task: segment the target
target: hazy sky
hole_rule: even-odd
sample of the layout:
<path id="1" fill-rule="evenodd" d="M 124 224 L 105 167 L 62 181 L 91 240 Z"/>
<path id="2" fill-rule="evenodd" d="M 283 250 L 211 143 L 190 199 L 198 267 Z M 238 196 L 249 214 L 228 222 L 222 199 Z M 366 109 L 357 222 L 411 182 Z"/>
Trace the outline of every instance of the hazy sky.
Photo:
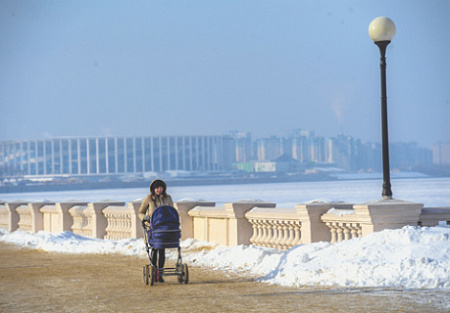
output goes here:
<path id="1" fill-rule="evenodd" d="M 306 1 L 221 0 L 161 1 L 68 0 L 64 1 L 1 0 L 0 5 L 0 139 L 33 139 L 43 137 L 117 135 L 215 135 L 227 133 L 231 130 L 249 131 L 255 139 L 272 135 L 287 135 L 294 129 L 314 130 L 317 135 L 328 137 L 341 133 L 370 141 L 381 141 L 379 50 L 368 35 L 368 25 L 377 16 L 388 16 L 396 23 L 397 33 L 387 50 L 387 79 L 389 134 L 390 142 L 418 142 L 420 146 L 429 147 L 436 141 L 450 141 L 450 0 Z"/>

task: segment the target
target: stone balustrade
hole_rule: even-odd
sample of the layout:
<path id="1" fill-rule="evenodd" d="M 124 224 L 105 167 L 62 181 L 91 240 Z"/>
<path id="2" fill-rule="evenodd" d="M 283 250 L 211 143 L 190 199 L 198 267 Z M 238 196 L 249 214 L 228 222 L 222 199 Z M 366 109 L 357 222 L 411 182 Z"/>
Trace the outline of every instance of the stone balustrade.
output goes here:
<path id="1" fill-rule="evenodd" d="M 275 208 L 275 204 L 262 202 L 244 201 L 239 202 L 226 203 L 224 207 L 196 206 L 187 213 L 193 219 L 194 229 L 193 235 L 196 239 L 204 241 L 210 241 L 225 245 L 233 246 L 242 244 L 249 245 L 253 232 L 252 224 L 245 218 L 245 213 L 255 207 L 268 207 Z"/>
<path id="2" fill-rule="evenodd" d="M 21 206 L 27 204 L 26 202 L 16 201 L 17 202 L 3 203 L 0 207 L 0 225 L 1 227 L 6 229 L 11 232 L 17 230 L 19 226 L 19 215 L 16 209 Z"/>
<path id="3" fill-rule="evenodd" d="M 375 231 L 399 228 L 408 225 L 434 226 L 441 222 L 450 223 L 450 207 L 423 208 L 423 204 L 393 199 L 384 199 L 360 204 L 314 202 L 296 205 L 295 209 L 283 208 L 276 208 L 276 204 L 256 201 L 243 201 L 227 203 L 222 207 L 216 207 L 214 202 L 200 201 L 181 201 L 174 204 L 179 213 L 182 240 L 189 238 L 231 246 L 252 244 L 256 246 L 275 248 L 281 250 L 289 249 L 297 245 L 321 241 L 335 242 L 364 236 Z M 69 231 L 85 237 L 108 239 L 142 238 L 144 233 L 137 213 L 142 201 L 126 202 L 105 201 L 92 203 L 74 201 L 57 203 L 43 202 L 29 203 L 21 201 L 14 202 L 0 202 L 0 227 L 10 231 L 20 230 L 30 232 L 45 231 L 55 233 Z"/>
<path id="4" fill-rule="evenodd" d="M 344 203 L 334 203 L 316 201 L 305 204 L 296 205 L 295 209 L 302 224 L 301 237 L 302 235 L 301 243 L 305 244 L 322 241 L 331 242 L 332 236 L 332 232 L 326 223 L 322 220 L 322 216 L 333 209 L 346 210 L 352 209 L 352 204 Z"/>
<path id="5" fill-rule="evenodd" d="M 74 224 L 74 220 L 73 216 L 69 213 L 69 209 L 75 206 L 87 206 L 87 202 L 78 202 L 74 201 L 72 202 L 68 202 L 60 203 L 46 203 L 41 207 L 40 212 L 42 213 L 43 225 L 43 230 L 48 232 L 57 233 L 65 231 L 73 231 L 72 226 Z"/>
<path id="6" fill-rule="evenodd" d="M 180 219 L 181 241 L 190 238 L 196 238 L 194 235 L 194 220 L 189 215 L 189 211 L 198 206 L 201 207 L 214 207 L 216 202 L 198 201 L 180 201 L 175 203 L 174 202 L 175 207 L 178 211 Z"/>
<path id="7" fill-rule="evenodd" d="M 253 230 L 253 234 L 249 241 L 254 245 L 275 248 L 281 250 L 287 250 L 301 243 L 301 223 L 295 210 L 289 209 L 280 209 L 255 207 L 246 213 L 245 216 L 252 226 Z"/>
<path id="8" fill-rule="evenodd" d="M 19 217 L 19 220 L 17 224 L 17 229 L 24 231 L 37 232 L 43 229 L 43 218 L 41 213 L 39 209 L 46 204 L 44 203 L 20 203 L 15 209 L 15 210 Z"/>
<path id="9" fill-rule="evenodd" d="M 107 226 L 105 230 L 106 234 L 104 238 L 107 239 L 117 240 L 125 238 L 131 238 L 132 234 L 132 217 L 129 210 L 127 206 L 122 205 L 122 206 L 113 205 L 105 207 L 102 212 L 105 217 L 107 221 Z"/>
<path id="10" fill-rule="evenodd" d="M 87 211 L 88 207 L 87 203 L 83 204 L 75 205 L 68 211 L 73 220 L 73 224 L 71 227 L 73 233 L 86 237 L 92 237 L 92 223 Z"/>
<path id="11" fill-rule="evenodd" d="M 358 223 L 353 223 L 338 221 L 334 221 L 332 222 L 326 222 L 326 225 L 330 228 L 331 238 L 330 243 L 339 242 L 343 240 L 349 240 L 349 239 L 361 237 L 362 232 L 361 229 L 361 225 Z"/>
<path id="12" fill-rule="evenodd" d="M 446 221 L 447 224 L 450 224 L 449 215 L 450 217 L 450 207 L 441 207 L 437 208 L 423 208 L 421 212 L 419 225 L 424 226 L 433 226 L 437 225 L 440 221 Z"/>
<path id="13" fill-rule="evenodd" d="M 0 228 L 7 229 L 8 229 L 11 223 L 10 222 L 10 211 L 8 210 L 5 202 L 0 202 Z"/>
<path id="14" fill-rule="evenodd" d="M 362 229 L 357 216 L 352 208 L 335 208 L 333 207 L 320 217 L 321 219 L 330 230 L 330 236 L 331 234 L 330 242 L 333 243 L 360 237 L 362 236 Z"/>
<path id="15" fill-rule="evenodd" d="M 17 229 L 23 231 L 28 231 L 32 232 L 33 230 L 33 218 L 32 213 L 28 205 L 24 204 L 17 207 L 16 210 L 19 216 L 19 220 Z"/>

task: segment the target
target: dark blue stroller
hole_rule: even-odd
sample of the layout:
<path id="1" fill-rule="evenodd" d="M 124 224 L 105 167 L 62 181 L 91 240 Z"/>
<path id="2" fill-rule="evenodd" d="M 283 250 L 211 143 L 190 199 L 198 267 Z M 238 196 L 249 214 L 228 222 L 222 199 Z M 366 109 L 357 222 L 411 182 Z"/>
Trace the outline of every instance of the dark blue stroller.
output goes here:
<path id="1" fill-rule="evenodd" d="M 178 276 L 178 282 L 187 284 L 189 279 L 188 266 L 182 263 L 180 244 L 181 235 L 179 217 L 177 210 L 170 206 L 165 205 L 157 208 L 152 212 L 150 223 L 150 227 L 147 226 L 145 221 L 141 222 L 143 227 L 147 254 L 149 258 L 150 264 L 144 266 L 143 271 L 144 283 L 147 285 L 155 285 L 157 271 L 160 275 L 169 276 Z M 152 261 L 151 251 L 154 252 L 152 248 L 159 249 L 174 248 L 178 248 L 178 257 L 175 267 L 169 268 L 158 268 Z"/>

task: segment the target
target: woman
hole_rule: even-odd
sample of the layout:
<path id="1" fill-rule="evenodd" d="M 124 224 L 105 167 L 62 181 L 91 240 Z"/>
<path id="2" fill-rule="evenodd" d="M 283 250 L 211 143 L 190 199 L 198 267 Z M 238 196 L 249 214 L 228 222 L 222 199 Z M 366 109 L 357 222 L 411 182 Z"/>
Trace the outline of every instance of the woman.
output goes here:
<path id="1" fill-rule="evenodd" d="M 150 221 L 150 217 L 154 210 L 160 206 L 164 205 L 173 206 L 173 201 L 170 195 L 166 193 L 167 186 L 165 182 L 159 179 L 156 179 L 151 183 L 150 188 L 150 194 L 146 196 L 141 205 L 138 214 L 139 218 L 143 221 Z M 152 264 L 156 266 L 157 259 L 159 253 L 159 259 L 158 268 L 164 268 L 165 260 L 165 249 L 158 249 L 152 248 L 151 256 Z M 164 282 L 162 275 L 157 272 L 156 276 L 156 280 L 160 282 Z"/>

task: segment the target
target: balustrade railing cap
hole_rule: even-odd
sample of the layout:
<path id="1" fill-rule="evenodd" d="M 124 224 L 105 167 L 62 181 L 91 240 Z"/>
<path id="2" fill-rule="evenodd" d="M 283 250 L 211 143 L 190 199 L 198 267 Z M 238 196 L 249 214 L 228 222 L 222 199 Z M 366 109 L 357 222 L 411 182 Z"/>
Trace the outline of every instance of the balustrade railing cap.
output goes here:
<path id="1" fill-rule="evenodd" d="M 116 204 L 122 204 L 126 203 L 124 201 L 120 201 L 112 200 L 104 199 L 106 200 L 96 201 L 92 203 L 102 203 L 113 204 L 111 203 Z"/>
<path id="2" fill-rule="evenodd" d="M 63 205 L 72 205 L 70 206 L 79 205 L 86 205 L 90 202 L 85 201 L 81 201 L 71 200 L 70 201 L 66 201 L 56 202 L 56 204 Z"/>
<path id="3" fill-rule="evenodd" d="M 265 208 L 255 207 L 245 213 L 245 216 L 249 218 L 260 218 L 281 219 L 289 219 L 296 218 L 297 214 L 297 212 L 293 209 L 285 208 L 287 209 L 277 208 Z"/>
<path id="4" fill-rule="evenodd" d="M 99 210 L 103 210 L 105 208 L 109 206 L 125 206 L 125 202 L 121 202 L 109 200 L 103 200 L 105 201 L 101 201 L 90 203 L 88 203 L 89 208 L 95 210 L 95 211 Z"/>
<path id="5" fill-rule="evenodd" d="M 431 213 L 449 213 L 450 215 L 450 207 L 427 207 L 422 209 L 422 213 L 430 212 Z"/>
<path id="6" fill-rule="evenodd" d="M 303 204 L 309 205 L 313 205 L 315 204 L 319 205 L 324 204 L 328 204 L 331 202 L 324 200 L 313 200 L 309 201 Z"/>
<path id="7" fill-rule="evenodd" d="M 32 202 L 29 204 L 34 205 L 55 205 L 55 202 L 47 201 L 35 201 L 37 202 Z"/>
<path id="8" fill-rule="evenodd" d="M 212 201 L 200 200 L 196 201 L 196 200 L 183 199 L 185 200 L 181 200 L 174 202 L 177 204 L 195 204 L 201 206 L 215 206 L 216 203 Z"/>
<path id="9" fill-rule="evenodd" d="M 8 203 L 11 203 L 9 204 L 19 205 L 23 205 L 28 204 L 28 202 L 23 200 L 16 200 Z"/>
<path id="10" fill-rule="evenodd" d="M 413 202 L 404 200 L 391 198 L 392 199 L 381 199 L 365 202 L 367 203 L 362 203 L 362 205 L 366 204 L 375 205 L 387 205 L 406 204 L 418 204 L 417 202 Z"/>
<path id="11" fill-rule="evenodd" d="M 274 203 L 256 201 L 246 200 L 242 200 L 237 202 L 227 203 L 225 205 L 225 210 L 230 214 L 237 218 L 244 218 L 244 214 L 248 211 L 255 207 L 271 207 L 275 208 L 276 204 Z"/>
<path id="12" fill-rule="evenodd" d="M 93 207 L 106 206 L 124 206 L 125 204 L 125 202 L 116 201 L 110 200 L 104 200 L 102 201 L 98 201 L 88 204 L 95 206 Z"/>

